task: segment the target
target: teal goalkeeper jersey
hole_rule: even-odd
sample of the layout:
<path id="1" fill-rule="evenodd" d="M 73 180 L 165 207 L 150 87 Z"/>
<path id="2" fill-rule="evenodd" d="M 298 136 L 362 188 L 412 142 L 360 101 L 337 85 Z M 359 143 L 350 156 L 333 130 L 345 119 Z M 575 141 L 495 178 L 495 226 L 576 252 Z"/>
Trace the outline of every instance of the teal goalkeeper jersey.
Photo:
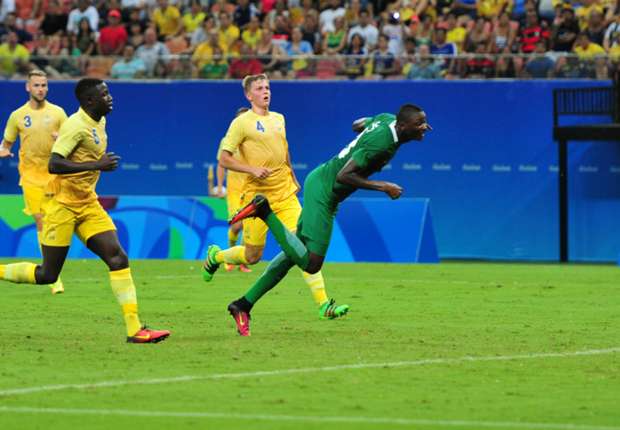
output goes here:
<path id="1" fill-rule="evenodd" d="M 321 172 L 322 184 L 325 188 L 324 195 L 332 195 L 339 201 L 343 201 L 358 188 L 349 185 L 338 183 L 336 179 L 338 173 L 349 160 L 353 159 L 361 169 L 361 175 L 367 178 L 371 175 L 379 171 L 392 159 L 400 145 L 395 128 L 396 116 L 392 114 L 383 113 L 366 120 L 365 129 L 347 146 L 336 156 L 317 168 Z"/>

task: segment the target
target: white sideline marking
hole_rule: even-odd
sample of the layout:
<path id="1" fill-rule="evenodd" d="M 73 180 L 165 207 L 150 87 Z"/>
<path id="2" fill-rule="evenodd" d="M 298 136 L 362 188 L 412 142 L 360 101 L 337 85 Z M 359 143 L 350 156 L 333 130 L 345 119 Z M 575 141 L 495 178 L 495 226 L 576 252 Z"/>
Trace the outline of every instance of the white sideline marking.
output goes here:
<path id="1" fill-rule="evenodd" d="M 365 363 L 306 368 L 297 368 L 262 371 L 197 375 L 190 375 L 174 377 L 133 380 L 118 380 L 106 381 L 83 384 L 71 384 L 49 385 L 0 390 L 0 397 L 13 396 L 44 392 L 56 391 L 73 389 L 78 390 L 114 387 L 132 385 L 150 385 L 211 380 L 236 379 L 288 375 L 360 369 L 387 368 L 407 367 L 436 364 L 455 364 L 471 362 L 503 361 L 548 358 L 560 358 L 609 354 L 620 352 L 620 347 L 610 347 L 612 348 L 564 352 L 539 353 L 499 356 L 469 356 L 454 358 L 436 358 L 394 362 L 376 363 Z"/>
<path id="2" fill-rule="evenodd" d="M 578 430 L 620 430 L 620 427 L 599 426 L 561 423 L 509 422 L 481 421 L 416 419 L 396 418 L 362 417 L 332 416 L 331 417 L 315 416 L 276 415 L 262 414 L 245 414 L 206 412 L 176 412 L 112 409 L 75 409 L 53 408 L 15 407 L 0 407 L 0 412 L 10 413 L 43 414 L 92 415 L 104 415 L 142 417 L 196 418 L 217 419 L 304 422 L 335 423 L 351 423 L 384 425 L 462 427 L 508 428 L 515 429 Z"/>

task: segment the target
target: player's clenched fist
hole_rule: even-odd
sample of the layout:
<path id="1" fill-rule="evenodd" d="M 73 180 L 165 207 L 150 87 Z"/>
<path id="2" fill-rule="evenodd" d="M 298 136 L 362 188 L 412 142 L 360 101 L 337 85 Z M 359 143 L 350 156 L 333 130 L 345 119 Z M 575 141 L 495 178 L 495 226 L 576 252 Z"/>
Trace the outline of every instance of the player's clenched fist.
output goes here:
<path id="1" fill-rule="evenodd" d="M 108 152 L 101 157 L 98 161 L 98 170 L 105 171 L 112 171 L 117 169 L 119 163 L 120 157 L 113 152 Z"/>

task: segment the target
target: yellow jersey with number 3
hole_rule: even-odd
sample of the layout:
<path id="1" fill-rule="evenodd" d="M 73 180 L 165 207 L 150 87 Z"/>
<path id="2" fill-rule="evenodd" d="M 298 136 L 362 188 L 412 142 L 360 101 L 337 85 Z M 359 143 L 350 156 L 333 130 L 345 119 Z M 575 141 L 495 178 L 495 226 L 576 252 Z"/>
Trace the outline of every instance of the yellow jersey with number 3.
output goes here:
<path id="1" fill-rule="evenodd" d="M 103 116 L 98 122 L 93 119 L 84 111 L 80 108 L 77 112 L 70 116 L 60 129 L 59 136 L 52 148 L 51 152 L 56 153 L 71 161 L 79 163 L 98 161 L 106 152 L 107 146 L 107 135 L 105 130 L 106 120 Z M 101 171 L 86 171 L 72 174 L 57 175 L 52 184 L 56 200 L 61 204 L 78 206 L 97 200 L 95 189 Z"/>
<path id="2" fill-rule="evenodd" d="M 61 126 L 67 118 L 65 111 L 58 106 L 46 101 L 42 109 L 33 109 L 28 102 L 11 113 L 4 132 L 4 140 L 13 143 L 19 136 L 20 142 L 18 171 L 20 175 L 20 186 L 31 186 L 43 188 L 55 177 L 48 172 L 48 165 L 52 146 L 54 142 L 54 134 L 58 132 Z"/>
<path id="3" fill-rule="evenodd" d="M 297 186 L 294 181 L 291 169 L 287 162 L 288 152 L 288 144 L 286 138 L 285 123 L 284 116 L 275 112 L 269 112 L 266 116 L 259 115 L 251 111 L 247 111 L 233 120 L 221 144 L 221 149 L 234 154 L 238 151 L 241 158 L 250 166 L 267 168 L 271 170 L 271 174 L 266 179 L 258 179 L 249 174 L 244 177 L 243 192 L 247 194 L 263 193 L 271 202 L 283 201 L 297 192 Z"/>

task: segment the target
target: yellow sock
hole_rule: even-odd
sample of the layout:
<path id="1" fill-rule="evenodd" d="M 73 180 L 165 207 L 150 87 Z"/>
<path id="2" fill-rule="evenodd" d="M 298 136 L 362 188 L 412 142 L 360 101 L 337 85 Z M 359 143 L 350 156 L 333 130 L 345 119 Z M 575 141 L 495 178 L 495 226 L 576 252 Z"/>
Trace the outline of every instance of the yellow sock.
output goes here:
<path id="1" fill-rule="evenodd" d="M 130 269 L 125 269 L 109 272 L 111 287 L 113 292 L 121 306 L 126 325 L 128 336 L 134 336 L 142 327 L 138 314 L 136 291 L 131 274 Z"/>
<path id="2" fill-rule="evenodd" d="M 229 228 L 228 231 L 228 235 L 229 247 L 234 247 L 237 243 L 237 242 L 239 235 L 239 231 L 236 231 L 236 232 L 231 228 Z"/>
<path id="3" fill-rule="evenodd" d="M 222 251 L 221 251 L 216 254 L 215 259 L 217 263 L 224 263 L 237 265 L 242 264 L 249 264 L 246 258 L 245 253 L 245 246 L 235 246 Z"/>
<path id="4" fill-rule="evenodd" d="M 17 283 L 21 283 L 36 284 L 35 274 L 36 264 L 27 262 L 22 262 L 18 263 L 8 264 L 0 267 L 0 274 L 1 279 L 12 282 Z"/>
<path id="5" fill-rule="evenodd" d="M 52 290 L 53 293 L 64 292 L 64 286 L 62 281 L 59 276 L 56 282 L 52 284 L 49 285 Z M 41 231 L 37 231 L 37 236 L 40 252 L 42 249 L 42 243 L 41 239 L 42 237 L 42 233 Z"/>
<path id="6" fill-rule="evenodd" d="M 329 300 L 325 290 L 324 279 L 320 271 L 314 274 L 310 274 L 306 272 L 302 272 L 302 276 L 309 287 L 314 300 L 316 304 L 320 306 Z"/>

